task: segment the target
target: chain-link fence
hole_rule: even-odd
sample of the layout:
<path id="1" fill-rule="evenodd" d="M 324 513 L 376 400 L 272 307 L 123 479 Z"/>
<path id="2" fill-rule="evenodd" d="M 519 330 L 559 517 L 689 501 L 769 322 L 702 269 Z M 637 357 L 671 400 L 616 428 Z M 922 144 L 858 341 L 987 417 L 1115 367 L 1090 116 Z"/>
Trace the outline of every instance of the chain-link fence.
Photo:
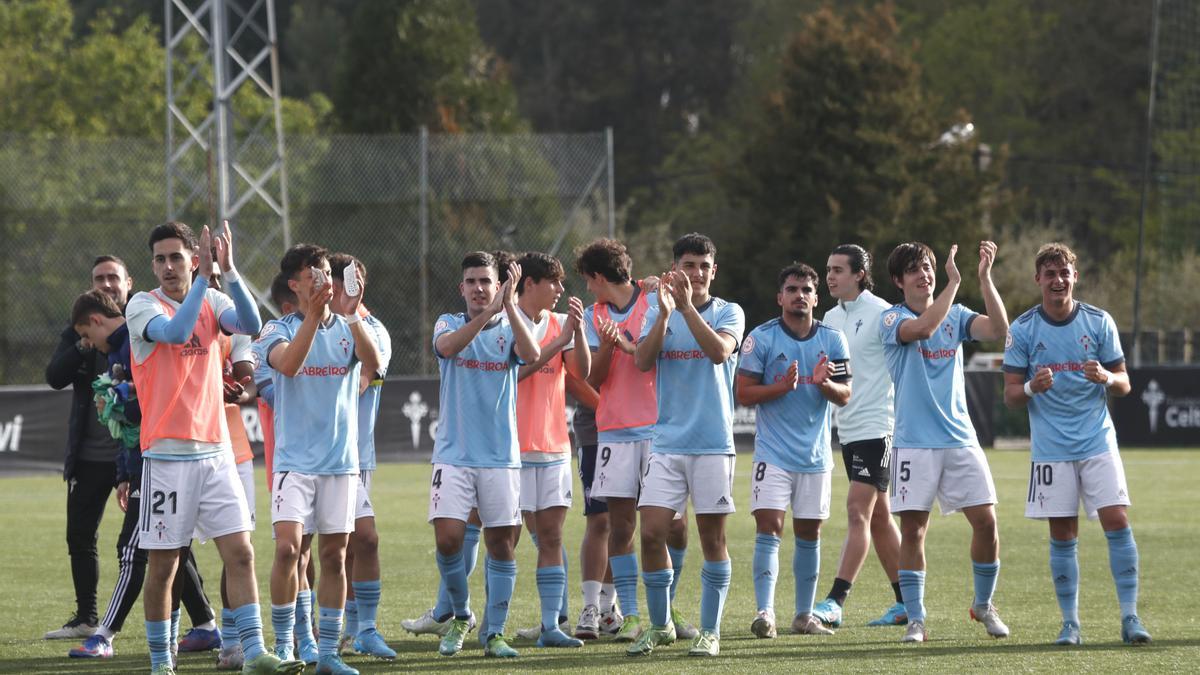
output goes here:
<path id="1" fill-rule="evenodd" d="M 612 231 L 611 138 L 600 134 L 319 136 L 288 138 L 287 155 L 291 242 L 312 242 L 360 257 L 368 268 L 367 305 L 387 324 L 394 343 L 390 374 L 430 374 L 436 370 L 428 344 L 433 322 L 440 313 L 464 308 L 457 289 L 462 255 L 468 250 L 540 250 L 557 254 L 569 271 L 574 247 Z M 0 137 L 0 314 L 7 318 L 0 330 L 0 384 L 41 383 L 44 367 L 66 323 L 73 298 L 88 287 L 92 260 L 102 253 L 124 258 L 139 290 L 154 288 L 146 240 L 150 228 L 165 219 L 164 147 L 159 141 L 128 139 L 90 141 Z M 246 207 L 233 224 L 238 268 L 257 289 L 264 292 L 277 271 L 286 236 L 275 216 Z M 197 228 L 207 219 L 199 199 L 199 212 L 181 214 L 181 219 Z M 568 274 L 568 293 L 584 293 L 577 275 Z"/>

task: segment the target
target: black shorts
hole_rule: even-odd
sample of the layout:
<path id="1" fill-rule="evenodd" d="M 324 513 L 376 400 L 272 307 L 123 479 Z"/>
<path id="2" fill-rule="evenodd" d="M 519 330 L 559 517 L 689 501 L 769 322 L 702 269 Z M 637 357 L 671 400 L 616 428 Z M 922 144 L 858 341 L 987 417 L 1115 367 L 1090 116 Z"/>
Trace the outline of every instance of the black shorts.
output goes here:
<path id="1" fill-rule="evenodd" d="M 887 492 L 890 481 L 891 436 L 882 438 L 871 439 L 849 443 L 842 446 L 843 461 L 850 481 L 864 483 L 874 486 L 879 492 Z"/>
<path id="2" fill-rule="evenodd" d="M 578 463 L 580 476 L 584 492 L 584 515 L 589 516 L 608 512 L 607 502 L 593 499 L 590 496 L 595 473 L 598 445 L 588 445 L 579 447 L 578 454 L 579 461 Z"/>

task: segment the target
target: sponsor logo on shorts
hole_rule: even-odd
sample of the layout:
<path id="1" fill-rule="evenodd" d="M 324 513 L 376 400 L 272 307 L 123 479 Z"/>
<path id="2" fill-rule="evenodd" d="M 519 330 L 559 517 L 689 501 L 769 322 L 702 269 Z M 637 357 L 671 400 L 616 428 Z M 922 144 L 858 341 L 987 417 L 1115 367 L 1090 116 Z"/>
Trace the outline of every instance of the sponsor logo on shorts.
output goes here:
<path id="1" fill-rule="evenodd" d="M 725 496 L 721 496 L 716 502 L 716 506 L 728 506 L 730 503 L 729 499 Z"/>
<path id="2" fill-rule="evenodd" d="M 858 473 L 857 475 L 866 477 L 870 477 L 871 475 L 870 470 L 865 467 L 863 467 Z"/>
<path id="3" fill-rule="evenodd" d="M 572 492 L 571 490 L 567 490 L 564 496 L 565 499 L 572 499 Z"/>

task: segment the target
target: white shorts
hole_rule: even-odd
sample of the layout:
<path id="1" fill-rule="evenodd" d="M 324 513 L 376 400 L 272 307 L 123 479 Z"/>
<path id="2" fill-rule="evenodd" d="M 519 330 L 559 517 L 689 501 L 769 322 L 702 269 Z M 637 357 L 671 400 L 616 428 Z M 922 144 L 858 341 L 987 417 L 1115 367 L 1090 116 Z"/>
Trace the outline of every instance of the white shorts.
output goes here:
<path id="1" fill-rule="evenodd" d="M 637 499 L 641 491 L 650 455 L 651 439 L 641 441 L 625 442 L 607 442 L 598 444 L 595 471 L 590 498 L 605 502 L 610 497 Z"/>
<path id="2" fill-rule="evenodd" d="M 705 455 L 653 453 L 650 458 L 638 507 L 653 506 L 673 509 L 678 515 L 684 511 L 690 493 L 695 514 L 727 514 L 735 511 L 732 492 L 735 460 L 734 455 Z"/>
<path id="3" fill-rule="evenodd" d="M 892 512 L 914 511 L 931 512 L 935 497 L 939 503 L 943 514 L 948 515 L 968 507 L 997 503 L 995 487 L 986 457 L 981 448 L 973 446 L 961 448 L 933 449 L 898 448 L 893 450 L 890 502 Z"/>
<path id="4" fill-rule="evenodd" d="M 145 458 L 143 466 L 139 526 L 141 530 L 139 546 L 144 549 L 169 550 L 188 545 L 196 532 L 210 539 L 234 533 L 251 531 L 252 527 L 245 495 L 230 451 L 210 458 L 185 460 L 168 460 Z"/>
<path id="5" fill-rule="evenodd" d="M 352 533 L 358 480 L 355 474 L 327 475 L 309 474 L 293 471 L 275 472 L 273 479 L 272 504 L 272 523 L 295 522 L 306 524 L 303 534 L 310 534 L 310 528 L 318 534 Z"/>
<path id="6" fill-rule="evenodd" d="M 521 477 L 520 468 L 486 468 L 464 467 L 434 463 L 431 483 L 428 522 L 440 518 L 449 518 L 466 522 L 472 508 L 476 508 L 484 528 L 520 525 L 522 521 L 519 501 Z"/>
<path id="7" fill-rule="evenodd" d="M 565 461 L 554 464 L 522 467 L 520 471 L 520 492 L 519 501 L 521 512 L 536 512 L 555 507 L 571 508 L 572 504 L 572 474 L 570 461 Z"/>
<path id="8" fill-rule="evenodd" d="M 751 477 L 751 513 L 761 509 L 787 511 L 790 505 L 794 519 L 827 520 L 830 514 L 832 471 L 817 473 L 790 472 L 766 462 L 754 462 Z"/>
<path id="9" fill-rule="evenodd" d="M 1119 505 L 1130 506 L 1130 502 L 1123 465 L 1117 452 L 1111 451 L 1103 454 L 1076 461 L 1050 462 L 1032 462 L 1025 514 L 1028 518 L 1037 519 L 1077 517 L 1081 498 L 1088 519 L 1097 520 L 1099 508 Z"/>
<path id="10" fill-rule="evenodd" d="M 373 472 L 369 470 L 360 470 L 356 496 L 356 503 L 354 515 L 354 520 L 365 518 L 374 518 L 375 514 L 372 503 L 370 499 L 370 490 L 372 475 Z"/>
<path id="11" fill-rule="evenodd" d="M 242 484 L 243 492 L 246 498 L 248 510 L 250 515 L 251 529 L 255 528 L 256 522 L 256 494 L 254 484 L 254 466 L 252 461 L 246 461 L 236 465 L 237 471 Z"/>

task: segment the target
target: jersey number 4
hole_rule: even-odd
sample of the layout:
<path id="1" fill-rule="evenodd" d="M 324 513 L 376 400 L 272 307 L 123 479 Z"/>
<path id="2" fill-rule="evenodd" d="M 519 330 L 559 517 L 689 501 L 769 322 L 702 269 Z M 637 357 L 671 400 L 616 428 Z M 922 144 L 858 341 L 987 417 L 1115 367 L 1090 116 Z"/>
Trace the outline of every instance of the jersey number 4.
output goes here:
<path id="1" fill-rule="evenodd" d="M 432 487 L 439 488 L 442 486 L 442 469 L 438 469 L 433 473 L 432 482 Z"/>

